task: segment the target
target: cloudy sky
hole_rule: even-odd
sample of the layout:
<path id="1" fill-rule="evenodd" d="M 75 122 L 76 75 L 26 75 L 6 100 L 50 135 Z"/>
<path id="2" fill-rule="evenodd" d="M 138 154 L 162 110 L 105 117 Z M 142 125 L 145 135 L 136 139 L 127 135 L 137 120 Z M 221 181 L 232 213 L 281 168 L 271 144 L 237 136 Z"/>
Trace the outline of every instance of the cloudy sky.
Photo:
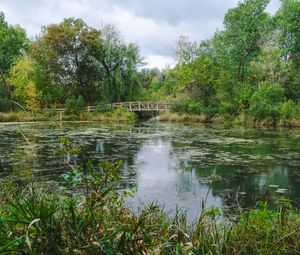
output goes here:
<path id="1" fill-rule="evenodd" d="M 0 11 L 4 12 L 9 23 L 14 24 L 19 24 L 26 29 L 29 36 L 32 37 L 38 34 L 42 26 L 47 24 L 60 22 L 63 18 L 70 17 L 82 18 L 88 25 L 99 28 L 108 23 L 115 24 L 121 32 L 126 41 L 136 43 L 140 46 L 141 52 L 149 66 L 156 66 L 161 68 L 168 64 L 174 64 L 172 48 L 180 35 L 186 35 L 192 40 L 198 41 L 210 38 L 214 33 L 216 29 L 222 29 L 223 18 L 228 9 L 236 6 L 239 0 L 125 0 L 0 0 Z M 279 8 L 279 0 L 272 0 L 267 10 L 273 14 Z"/>

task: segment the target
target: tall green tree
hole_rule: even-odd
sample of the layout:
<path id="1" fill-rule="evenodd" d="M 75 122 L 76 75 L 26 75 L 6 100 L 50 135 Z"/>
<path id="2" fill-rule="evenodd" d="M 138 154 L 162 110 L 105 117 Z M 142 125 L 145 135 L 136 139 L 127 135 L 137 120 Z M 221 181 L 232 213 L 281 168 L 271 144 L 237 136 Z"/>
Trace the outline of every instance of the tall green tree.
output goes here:
<path id="1" fill-rule="evenodd" d="M 175 51 L 175 56 L 178 63 L 183 64 L 189 64 L 193 62 L 197 57 L 199 52 L 198 50 L 199 48 L 197 43 L 189 40 L 190 39 L 186 36 L 181 35 L 178 40 L 176 44 Z"/>
<path id="2" fill-rule="evenodd" d="M 7 76 L 11 67 L 18 57 L 19 58 L 25 52 L 27 45 L 27 40 L 25 30 L 19 26 L 15 26 L 9 25 L 5 19 L 4 13 L 0 12 L 0 111 L 9 110 L 12 106 L 10 98 L 11 94 L 9 86 L 7 80 Z"/>
<path id="3" fill-rule="evenodd" d="M 27 42 L 26 33 L 24 29 L 19 26 L 15 26 L 9 25 L 5 19 L 4 13 L 0 12 L 0 68 L 3 74 L 7 74 L 13 63 L 16 59 L 24 53 L 27 47 Z"/>
<path id="4" fill-rule="evenodd" d="M 265 11 L 266 6 L 269 4 L 270 0 L 246 0 L 238 3 L 238 7 L 230 9 L 226 14 L 224 20 L 224 31 L 217 33 L 215 39 L 215 45 L 218 49 L 220 61 L 224 68 L 231 69 L 232 73 L 235 75 L 237 80 L 244 81 L 246 70 L 249 65 L 250 61 L 258 55 L 263 44 L 264 34 L 268 32 L 270 28 L 270 16 Z"/>
<path id="5" fill-rule="evenodd" d="M 284 78 L 283 85 L 285 88 L 285 93 L 287 98 L 296 101 L 300 99 L 300 0 L 281 0 L 282 5 L 276 15 L 277 22 L 278 28 L 280 32 L 280 46 L 282 61 L 287 67 L 283 76 Z"/>
<path id="6" fill-rule="evenodd" d="M 133 98 L 135 94 L 139 94 L 140 87 L 137 78 L 137 66 L 143 62 L 139 54 L 139 48 L 134 44 L 126 44 L 123 40 L 118 30 L 112 25 L 105 25 L 101 31 L 101 44 L 94 47 L 92 54 L 94 56 L 95 62 L 100 73 L 100 85 L 102 93 L 102 97 L 109 99 L 110 102 L 115 102 Z"/>
<path id="7" fill-rule="evenodd" d="M 87 102 L 94 102 L 97 98 L 95 83 L 98 74 L 93 61 L 92 56 L 90 56 L 90 49 L 93 47 L 97 47 L 101 44 L 100 37 L 101 32 L 86 25 L 83 20 L 79 19 L 69 18 L 58 24 L 54 24 L 44 27 L 41 34 L 37 40 L 32 44 L 30 54 L 37 62 L 40 66 L 44 68 L 52 80 L 58 85 L 62 86 L 67 94 L 77 96 L 83 96 Z"/>

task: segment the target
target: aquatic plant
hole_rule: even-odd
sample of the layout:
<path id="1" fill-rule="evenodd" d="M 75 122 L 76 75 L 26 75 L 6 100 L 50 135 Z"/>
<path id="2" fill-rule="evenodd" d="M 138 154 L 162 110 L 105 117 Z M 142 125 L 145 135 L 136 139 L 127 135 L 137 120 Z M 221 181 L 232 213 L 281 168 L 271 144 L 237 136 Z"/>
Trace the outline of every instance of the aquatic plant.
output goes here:
<path id="1" fill-rule="evenodd" d="M 70 171 L 62 175 L 64 185 L 62 190 L 54 187 L 45 187 L 32 183 L 25 187 L 20 186 L 12 181 L 3 184 L 0 193 L 0 254 L 106 254 L 111 255 L 122 254 L 180 254 L 185 255 L 206 254 L 227 255 L 244 254 L 300 254 L 300 213 L 292 207 L 288 199 L 280 199 L 277 203 L 277 210 L 269 209 L 267 202 L 260 202 L 255 209 L 240 211 L 238 215 L 227 217 L 223 210 L 219 208 L 206 208 L 204 199 L 201 204 L 201 213 L 194 222 L 189 222 L 186 213 L 179 209 L 171 213 L 166 212 L 162 206 L 152 203 L 136 212 L 125 206 L 124 199 L 132 194 L 132 190 L 123 190 L 119 189 L 121 179 L 119 172 L 122 162 L 109 163 L 105 162 L 95 167 L 92 161 L 88 161 L 78 168 L 70 164 Z M 61 138 L 62 146 L 61 153 L 77 154 L 80 148 L 73 148 L 69 140 Z"/>

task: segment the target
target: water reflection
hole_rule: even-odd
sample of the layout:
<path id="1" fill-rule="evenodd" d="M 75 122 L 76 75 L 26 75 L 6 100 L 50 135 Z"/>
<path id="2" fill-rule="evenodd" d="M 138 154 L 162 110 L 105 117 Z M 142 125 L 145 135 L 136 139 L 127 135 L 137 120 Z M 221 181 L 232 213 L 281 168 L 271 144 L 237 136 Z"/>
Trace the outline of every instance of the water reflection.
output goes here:
<path id="1" fill-rule="evenodd" d="M 61 174 L 70 169 L 63 161 L 77 165 L 91 158 L 96 166 L 102 160 L 114 161 L 121 159 L 124 163 L 121 172 L 123 179 L 122 188 L 137 187 L 136 197 L 127 200 L 128 206 L 139 207 L 151 201 L 155 201 L 160 204 L 164 204 L 168 211 L 177 207 L 186 208 L 191 216 L 195 217 L 198 212 L 201 200 L 207 197 L 207 206 L 230 207 L 238 201 L 242 207 L 253 206 L 258 199 L 267 198 L 273 200 L 281 196 L 277 189 L 286 189 L 286 195 L 296 203 L 300 203 L 300 132 L 296 130 L 258 130 L 239 128 L 231 129 L 212 127 L 195 127 L 171 124 L 153 123 L 145 123 L 135 126 L 105 126 L 94 123 L 64 123 L 60 126 L 52 124 L 39 123 L 31 124 L 0 124 L 0 176 L 2 180 L 12 176 L 25 184 L 33 178 L 40 182 L 49 182 L 59 184 L 61 180 Z M 62 136 L 72 139 L 72 146 L 83 146 L 81 153 L 73 156 L 63 155 L 58 152 L 60 147 L 59 140 Z"/>

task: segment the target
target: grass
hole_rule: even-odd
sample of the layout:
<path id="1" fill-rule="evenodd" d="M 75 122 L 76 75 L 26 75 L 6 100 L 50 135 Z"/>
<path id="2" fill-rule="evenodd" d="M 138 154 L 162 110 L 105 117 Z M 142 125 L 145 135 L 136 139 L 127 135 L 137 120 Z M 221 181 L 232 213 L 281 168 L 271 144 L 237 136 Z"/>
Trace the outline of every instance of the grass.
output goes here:
<path id="1" fill-rule="evenodd" d="M 165 122 L 169 122 L 188 123 L 207 123 L 212 121 L 204 115 L 193 114 L 183 113 L 181 114 L 173 112 L 167 111 L 165 112 L 163 112 L 160 116 L 160 121 Z"/>
<path id="2" fill-rule="evenodd" d="M 161 114 L 159 120 L 163 122 L 189 123 L 207 123 L 222 124 L 239 125 L 243 125 L 257 127 L 283 127 L 287 128 L 292 127 L 300 127 L 300 120 L 295 118 L 287 119 L 280 119 L 276 120 L 272 119 L 257 120 L 244 114 L 242 114 L 239 116 L 235 117 L 223 115 L 218 115 L 211 118 L 203 114 L 185 113 L 181 113 L 166 111 Z"/>
<path id="3" fill-rule="evenodd" d="M 66 114 L 62 113 L 52 112 L 39 112 L 41 111 L 33 112 L 24 112 L 26 111 L 16 112 L 0 113 L 0 122 L 19 122 L 42 121 L 96 121 L 108 123 L 120 123 L 135 122 L 135 114 L 130 112 L 118 109 L 118 110 L 107 112 L 79 112 L 76 116 L 75 114 L 71 115 Z"/>
<path id="4" fill-rule="evenodd" d="M 184 255 L 207 254 L 226 254 L 230 255 L 257 254 L 300 254 L 300 215 L 298 211 L 292 208 L 287 200 L 283 199 L 279 201 L 277 210 L 269 210 L 266 203 L 261 203 L 258 208 L 245 212 L 240 213 L 237 220 L 224 219 L 222 210 L 215 208 L 205 208 L 204 203 L 201 213 L 196 221 L 190 223 L 184 212 L 178 210 L 172 216 L 164 211 L 162 207 L 155 204 L 150 204 L 136 213 L 124 206 L 124 200 L 126 196 L 131 195 L 130 191 L 118 191 L 120 179 L 118 173 L 121 163 L 104 163 L 97 168 L 93 168 L 89 162 L 83 166 L 81 171 L 74 169 L 62 176 L 66 188 L 62 191 L 56 191 L 32 184 L 22 188 L 12 182 L 4 184 L 1 190 L 0 213 L 0 254 L 112 254 L 152 254 L 180 254 Z"/>

